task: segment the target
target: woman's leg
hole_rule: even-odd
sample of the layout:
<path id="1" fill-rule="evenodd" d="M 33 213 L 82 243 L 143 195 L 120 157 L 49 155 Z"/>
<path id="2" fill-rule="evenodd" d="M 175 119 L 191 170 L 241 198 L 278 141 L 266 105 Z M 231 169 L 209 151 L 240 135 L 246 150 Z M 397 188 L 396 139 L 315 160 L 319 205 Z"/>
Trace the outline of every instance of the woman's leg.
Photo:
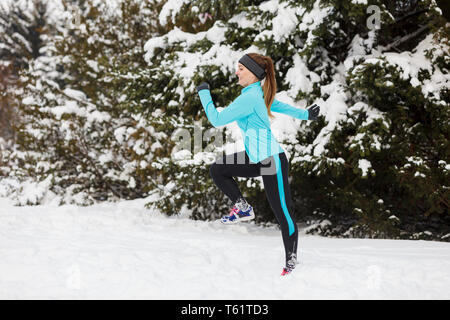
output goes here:
<path id="1" fill-rule="evenodd" d="M 276 168 L 276 172 L 272 172 L 275 174 L 267 174 L 262 176 L 267 197 L 271 207 L 281 228 L 286 257 L 286 267 L 294 268 L 297 258 L 298 229 L 295 222 L 293 206 L 288 178 L 288 173 L 289 165 L 285 153 L 281 153 L 271 157 L 272 165 Z"/>
<path id="2" fill-rule="evenodd" d="M 256 177 L 260 175 L 259 163 L 251 163 L 245 151 L 242 152 L 226 155 L 222 158 L 216 161 L 216 163 L 212 164 L 210 168 L 210 175 L 215 183 L 228 197 L 234 205 L 238 199 L 242 197 L 241 191 L 240 191 L 236 182 L 232 177 Z"/>

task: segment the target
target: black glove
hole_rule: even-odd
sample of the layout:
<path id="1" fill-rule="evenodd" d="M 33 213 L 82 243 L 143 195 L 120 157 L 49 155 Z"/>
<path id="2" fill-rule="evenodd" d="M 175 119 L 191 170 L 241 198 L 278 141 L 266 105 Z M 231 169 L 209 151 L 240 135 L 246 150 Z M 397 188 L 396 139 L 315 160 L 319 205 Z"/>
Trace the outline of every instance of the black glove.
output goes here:
<path id="1" fill-rule="evenodd" d="M 308 120 L 317 120 L 320 110 L 320 106 L 316 105 L 318 104 L 313 104 L 313 105 L 307 108 L 308 112 Z"/>
<path id="2" fill-rule="evenodd" d="M 207 89 L 209 90 L 210 88 L 208 83 L 204 82 L 203 82 L 198 86 L 196 88 L 197 92 L 198 92 L 203 89 Z"/>

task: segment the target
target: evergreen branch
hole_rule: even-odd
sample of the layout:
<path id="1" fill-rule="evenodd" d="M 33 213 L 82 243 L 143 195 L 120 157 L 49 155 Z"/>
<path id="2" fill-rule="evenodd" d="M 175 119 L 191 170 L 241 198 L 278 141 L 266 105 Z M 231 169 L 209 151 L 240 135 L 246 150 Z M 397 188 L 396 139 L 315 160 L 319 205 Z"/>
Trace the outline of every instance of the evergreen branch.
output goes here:
<path id="1" fill-rule="evenodd" d="M 427 9 L 424 9 L 412 12 L 413 13 L 409 13 L 401 17 L 397 18 L 393 24 L 396 24 L 411 17 L 419 14 L 424 13 L 429 11 L 428 7 Z"/>
<path id="2" fill-rule="evenodd" d="M 395 48 L 402 43 L 403 43 L 417 36 L 427 29 L 429 29 L 429 26 L 428 25 L 424 25 L 414 32 L 402 37 L 402 38 L 396 40 L 392 43 L 383 49 L 382 52 L 383 53 Z"/>
<path id="3" fill-rule="evenodd" d="M 44 82 L 48 85 L 53 88 L 59 93 L 69 99 L 74 100 L 86 106 L 91 107 L 96 105 L 90 102 L 81 100 L 75 97 L 67 95 L 65 92 L 58 87 L 56 87 L 52 84 L 47 81 L 47 79 L 43 79 Z"/>
<path id="4" fill-rule="evenodd" d="M 86 144 L 80 131 L 79 134 L 80 140 L 80 145 L 84 150 L 84 155 L 87 160 L 88 160 L 95 172 L 96 172 L 98 177 L 102 177 L 102 175 L 98 168 L 96 164 L 89 155 L 88 149 Z M 120 192 L 117 191 L 110 183 L 106 183 L 105 185 L 113 194 L 119 198 L 121 198 Z"/>

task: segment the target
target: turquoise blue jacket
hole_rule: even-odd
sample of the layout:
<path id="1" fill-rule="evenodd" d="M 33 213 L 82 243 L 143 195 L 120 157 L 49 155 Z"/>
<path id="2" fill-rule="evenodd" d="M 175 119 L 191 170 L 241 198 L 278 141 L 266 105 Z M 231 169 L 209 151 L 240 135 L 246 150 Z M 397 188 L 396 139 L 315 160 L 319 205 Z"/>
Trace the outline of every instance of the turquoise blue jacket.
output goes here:
<path id="1" fill-rule="evenodd" d="M 246 152 L 252 162 L 259 162 L 271 156 L 284 151 L 274 137 L 270 128 L 270 123 L 268 114 L 264 99 L 263 92 L 260 81 L 249 85 L 241 90 L 241 94 L 228 106 L 220 112 L 216 110 L 209 89 L 203 89 L 198 92 L 202 105 L 211 124 L 215 127 L 223 126 L 232 122 L 236 121 L 242 132 Z M 297 108 L 277 100 L 274 100 L 270 108 L 271 112 L 283 113 L 298 119 L 308 120 L 308 110 Z"/>

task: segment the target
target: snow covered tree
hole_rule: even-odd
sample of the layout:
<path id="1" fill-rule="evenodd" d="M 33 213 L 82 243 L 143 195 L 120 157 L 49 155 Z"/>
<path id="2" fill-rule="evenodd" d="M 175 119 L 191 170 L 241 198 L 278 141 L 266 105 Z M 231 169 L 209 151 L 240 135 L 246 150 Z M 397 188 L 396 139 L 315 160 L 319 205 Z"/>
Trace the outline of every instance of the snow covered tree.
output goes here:
<path id="1" fill-rule="evenodd" d="M 51 184 L 51 192 L 61 196 L 61 202 L 88 204 L 96 200 L 111 198 L 133 198 L 146 194 L 147 180 L 151 180 L 153 169 L 149 164 L 161 146 L 158 141 L 165 136 L 154 134 L 152 124 L 158 125 L 161 117 L 146 121 L 145 116 L 151 117 L 147 98 L 152 76 L 146 69 L 143 58 L 143 40 L 158 31 L 153 14 L 158 5 L 151 1 L 144 2 L 129 0 L 112 3 L 87 1 L 80 7 L 63 2 L 62 23 L 67 26 L 52 38 L 46 55 L 35 60 L 21 78 L 22 86 L 16 93 L 21 112 L 22 122 L 17 134 L 19 147 L 11 158 L 19 169 L 15 175 L 32 176 L 38 181 L 49 180 Z"/>
<path id="2" fill-rule="evenodd" d="M 0 136 L 9 141 L 13 140 L 14 134 L 12 126 L 16 119 L 17 115 L 11 103 L 11 95 L 7 92 L 10 87 L 15 85 L 20 70 L 27 67 L 30 60 L 37 58 L 40 54 L 40 50 L 44 43 L 44 36 L 48 32 L 47 9 L 47 3 L 43 0 L 29 0 L 25 1 L 0 4 L 0 89 L 1 93 L 0 100 Z"/>
<path id="3" fill-rule="evenodd" d="M 177 7 L 169 0 L 162 9 L 159 18 L 160 22 L 169 26 L 170 31 L 164 36 L 150 39 L 146 45 L 149 67 L 167 71 L 182 86 L 163 93 L 169 99 L 175 95 L 176 107 L 186 119 L 191 115 L 208 129 L 209 125 L 194 91 L 194 85 L 204 80 L 210 83 L 216 107 L 224 107 L 240 93 L 232 76 L 237 62 L 244 52 L 258 52 L 271 56 L 275 63 L 280 97 L 302 107 L 315 102 L 322 106 L 322 117 L 315 123 L 293 121 L 298 132 L 289 134 L 281 128 L 277 132 L 291 158 L 292 188 L 299 220 L 312 224 L 309 231 L 344 236 L 400 237 L 427 238 L 429 234 L 438 239 L 448 233 L 448 165 L 447 142 L 443 139 L 448 136 L 448 79 L 448 31 L 435 1 L 324 1 L 257 1 L 230 2 L 230 16 L 211 13 L 213 1 L 188 1 Z M 165 212 L 179 212 L 184 205 L 199 218 L 206 217 L 198 211 L 213 212 L 210 218 L 216 218 L 218 208 L 225 207 L 224 197 L 209 191 L 208 160 L 201 162 L 202 155 L 198 154 L 196 177 L 182 174 L 186 159 L 176 154 L 165 160 L 170 172 L 161 193 Z M 247 183 L 238 179 L 243 191 L 257 207 L 260 220 L 274 220 L 264 197 L 260 180 L 251 178 Z M 210 194 L 209 209 L 203 209 L 208 200 L 191 202 L 197 189 Z M 440 142 L 418 137 L 433 132 Z M 419 180 L 423 182 L 420 193 L 411 194 Z M 399 112 L 398 105 L 417 111 L 410 113 Z M 234 126 L 227 126 L 223 132 L 233 135 Z M 204 188 L 194 183 L 194 178 L 205 182 Z M 201 26 L 197 20 L 204 17 L 209 17 Z M 405 174 L 413 175 L 414 179 L 406 179 Z M 402 169 L 406 163 L 409 171 Z M 419 144 L 424 146 L 421 154 Z M 407 68 L 412 63 L 413 70 Z"/>
<path id="4" fill-rule="evenodd" d="M 308 151 L 300 153 L 300 159 L 307 160 L 309 172 L 297 166 L 294 180 L 299 184 L 300 195 L 311 202 L 303 204 L 305 211 L 314 212 L 320 223 L 313 229 L 326 234 L 354 236 L 432 238 L 439 239 L 449 232 L 449 213 L 448 166 L 448 124 L 449 115 L 448 102 L 448 28 L 440 15 L 440 11 L 432 1 L 411 1 L 405 2 L 379 4 L 382 9 L 380 28 L 350 37 L 351 42 L 342 64 L 335 64 L 346 72 L 338 71 L 335 77 L 344 75 L 346 79 L 340 78 L 338 91 L 333 87 L 322 87 L 323 99 L 341 112 L 326 114 L 328 134 L 323 135 L 324 130 L 318 135 L 321 140 L 312 154 Z"/>
<path id="5" fill-rule="evenodd" d="M 4 5 L 0 6 L 0 40 L 2 44 L 0 48 L 0 58 L 3 65 L 12 63 L 16 71 L 27 66 L 29 60 L 36 58 L 40 55 L 39 50 L 43 45 L 43 39 L 41 35 L 46 32 L 48 26 L 46 17 L 47 13 L 47 3 L 43 0 L 31 0 L 20 2 L 13 2 L 8 5 Z"/>
<path id="6" fill-rule="evenodd" d="M 108 3 L 87 1 L 63 1 L 63 24 L 44 51 L 21 77 L 21 86 L 15 95 L 24 122 L 17 133 L 19 146 L 10 158 L 9 174 L 34 178 L 62 197 L 60 201 L 88 204 L 98 200 L 149 196 L 149 207 L 157 207 L 167 214 L 186 214 L 197 219 L 217 219 L 229 206 L 226 197 L 216 188 L 209 175 L 209 166 L 219 155 L 244 149 L 239 130 L 232 124 L 216 129 L 207 121 L 194 87 L 203 81 L 209 82 L 216 107 L 224 108 L 241 93 L 234 74 L 239 59 L 244 53 L 255 52 L 270 56 L 275 63 L 279 100 L 304 108 L 313 103 L 321 105 L 321 115 L 316 122 L 302 121 L 276 114 L 272 124 L 273 131 L 290 158 L 291 188 L 298 220 L 310 225 L 308 230 L 326 235 L 376 237 L 449 239 L 449 111 L 449 29 L 435 1 L 330 0 L 312 1 L 273 0 L 267 1 L 233 0 L 153 1 L 122 0 Z M 265 196 L 261 179 L 237 179 L 244 194 L 255 206 L 258 222 L 276 222 Z M 40 203 L 43 195 L 31 203 Z"/>

